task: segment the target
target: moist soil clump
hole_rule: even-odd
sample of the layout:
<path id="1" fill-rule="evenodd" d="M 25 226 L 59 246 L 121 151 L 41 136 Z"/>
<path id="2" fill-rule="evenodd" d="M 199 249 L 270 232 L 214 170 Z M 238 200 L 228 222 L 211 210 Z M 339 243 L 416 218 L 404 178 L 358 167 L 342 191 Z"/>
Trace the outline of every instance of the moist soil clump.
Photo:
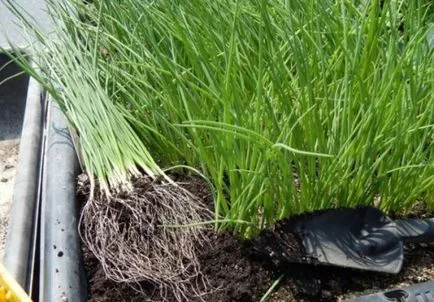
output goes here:
<path id="1" fill-rule="evenodd" d="M 273 261 L 273 257 L 267 257 L 263 251 L 258 251 L 256 242 L 241 241 L 228 232 L 217 234 L 210 229 L 206 233 L 210 243 L 201 247 L 198 253 L 198 257 L 202 273 L 209 280 L 209 287 L 203 296 L 189 301 L 223 302 L 228 301 L 259 301 L 269 288 L 280 276 L 284 276 L 268 301 L 338 301 L 393 288 L 402 287 L 434 279 L 434 244 L 406 244 L 405 249 L 405 259 L 402 271 L 396 275 L 360 271 L 320 265 L 314 262 L 308 264 L 298 263 L 284 263 Z M 112 281 L 107 279 L 101 265 L 83 243 L 82 247 L 89 283 L 89 301 L 96 302 L 121 301 L 161 301 L 158 285 L 146 282 L 140 282 L 136 287 L 140 292 L 128 285 Z M 178 175 L 172 175 L 178 181 L 186 180 L 186 189 L 204 201 L 207 205 L 212 206 L 212 197 L 206 185 L 201 179 Z M 289 234 L 287 238 L 287 242 L 292 242 L 291 251 L 295 260 L 304 258 L 301 244 L 296 236 Z M 176 300 L 169 293 L 165 296 L 167 301 Z M 84 202 L 85 198 L 78 189 L 80 201 Z"/>

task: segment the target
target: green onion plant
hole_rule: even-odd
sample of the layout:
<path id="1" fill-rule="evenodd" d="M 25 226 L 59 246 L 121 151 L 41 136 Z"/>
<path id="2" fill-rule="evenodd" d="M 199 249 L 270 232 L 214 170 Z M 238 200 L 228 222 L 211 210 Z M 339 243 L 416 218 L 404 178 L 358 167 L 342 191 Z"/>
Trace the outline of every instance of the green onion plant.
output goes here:
<path id="1" fill-rule="evenodd" d="M 88 3 L 71 1 L 75 15 L 56 8 L 51 12 L 62 19 L 64 26 L 56 32 L 56 39 L 41 39 L 41 48 L 36 52 L 45 60 L 41 70 L 49 70 L 50 76 L 40 71 L 32 71 L 61 104 L 80 135 L 87 169 L 99 179 L 123 178 L 140 166 L 150 175 L 161 173 L 158 166 L 165 168 L 187 166 L 200 171 L 211 182 L 215 201 L 217 227 L 229 228 L 242 236 L 251 236 L 256 226 L 262 228 L 287 215 L 324 208 L 363 205 L 375 205 L 387 211 L 409 211 L 418 203 L 434 207 L 434 50 L 428 39 L 434 23 L 434 4 L 429 0 L 214 0 L 156 0 L 152 1 L 124 0 L 109 1 L 95 0 Z"/>

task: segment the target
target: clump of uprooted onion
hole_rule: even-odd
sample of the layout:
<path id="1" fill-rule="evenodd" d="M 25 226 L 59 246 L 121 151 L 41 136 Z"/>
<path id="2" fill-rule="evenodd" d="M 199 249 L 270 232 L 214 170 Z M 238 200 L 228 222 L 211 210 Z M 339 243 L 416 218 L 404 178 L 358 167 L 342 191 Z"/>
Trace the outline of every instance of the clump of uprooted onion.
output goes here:
<path id="1" fill-rule="evenodd" d="M 56 17 L 52 20 L 57 23 L 49 37 L 41 33 L 36 25 L 23 18 L 24 26 L 35 33 L 39 43 L 32 44 L 32 52 L 37 59 L 31 63 L 23 52 L 15 52 L 14 60 L 41 83 L 63 110 L 75 135 L 73 141 L 87 175 L 87 181 L 81 181 L 81 190 L 86 190 L 88 199 L 83 208 L 80 224 L 81 238 L 100 262 L 108 278 L 117 282 L 126 283 L 139 290 L 142 281 L 154 284 L 160 293 L 159 298 L 171 297 L 178 301 L 184 301 L 200 295 L 207 290 L 207 282 L 201 274 L 197 254 L 198 248 L 208 241 L 204 235 L 206 227 L 196 224 L 210 218 L 210 213 L 198 198 L 170 179 L 154 161 L 144 143 L 135 132 L 122 107 L 115 102 L 114 89 L 106 82 L 101 84 L 101 74 L 96 68 L 94 54 L 90 49 L 80 28 L 85 25 L 65 8 L 62 3 L 49 2 Z"/>

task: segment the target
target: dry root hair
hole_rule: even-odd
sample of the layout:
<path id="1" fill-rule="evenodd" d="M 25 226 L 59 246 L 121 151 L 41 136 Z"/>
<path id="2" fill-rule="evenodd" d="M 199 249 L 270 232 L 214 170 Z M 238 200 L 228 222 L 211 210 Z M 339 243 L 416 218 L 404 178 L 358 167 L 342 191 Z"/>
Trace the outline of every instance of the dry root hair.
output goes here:
<path id="1" fill-rule="evenodd" d="M 145 281 L 154 283 L 160 292 L 158 296 L 164 298 L 170 296 L 178 301 L 188 301 L 193 296 L 201 296 L 207 289 L 207 280 L 200 272 L 200 267 L 197 257 L 197 248 L 206 243 L 207 239 L 204 234 L 205 228 L 190 225 L 210 217 L 210 213 L 198 199 L 182 187 L 172 183 L 158 182 L 143 178 L 136 182 L 133 190 L 126 193 L 114 193 L 109 196 L 103 193 L 90 198 L 84 206 L 80 223 L 81 236 L 83 241 L 98 259 L 102 266 L 108 278 L 118 282 L 124 282 L 128 283 L 137 289 L 140 282 Z"/>

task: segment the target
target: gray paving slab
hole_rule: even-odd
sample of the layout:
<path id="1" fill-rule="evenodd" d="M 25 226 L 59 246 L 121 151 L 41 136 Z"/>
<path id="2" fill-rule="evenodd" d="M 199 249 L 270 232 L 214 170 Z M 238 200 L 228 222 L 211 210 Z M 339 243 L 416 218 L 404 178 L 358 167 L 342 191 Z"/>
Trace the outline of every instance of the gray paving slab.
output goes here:
<path id="1" fill-rule="evenodd" d="M 23 29 L 16 18 L 13 13 L 10 12 L 6 4 L 8 0 L 0 0 L 0 48 L 9 48 L 8 38 L 16 47 L 25 48 L 30 42 L 29 37 Z M 51 23 L 48 17 L 46 1 L 44 0 L 11 0 L 16 4 L 20 6 L 30 13 L 37 23 L 45 31 L 50 31 Z"/>

